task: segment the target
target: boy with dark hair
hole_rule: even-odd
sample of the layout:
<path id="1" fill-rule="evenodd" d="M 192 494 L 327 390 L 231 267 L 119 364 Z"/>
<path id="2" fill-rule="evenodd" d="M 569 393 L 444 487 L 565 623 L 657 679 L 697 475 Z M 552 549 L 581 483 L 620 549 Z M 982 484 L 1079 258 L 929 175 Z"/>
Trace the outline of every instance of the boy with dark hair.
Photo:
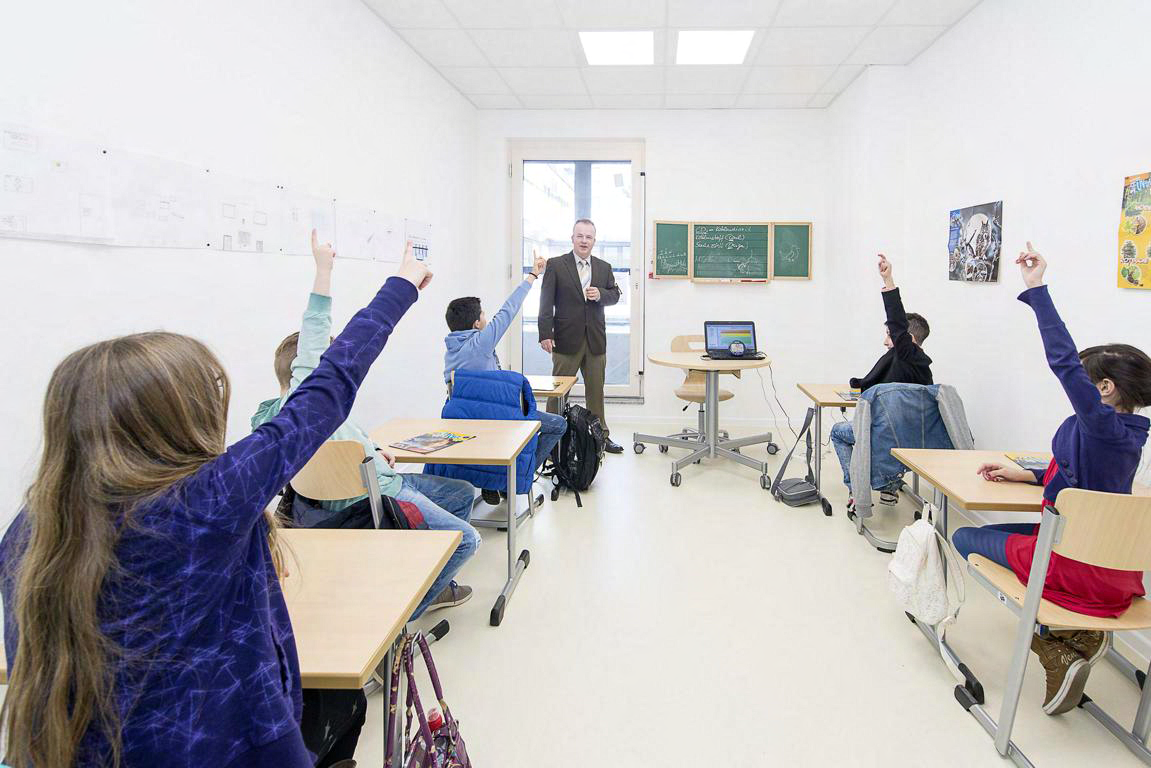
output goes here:
<path id="1" fill-rule="evenodd" d="M 891 265 L 883 254 L 879 254 L 878 270 L 884 284 L 882 294 L 886 315 L 884 347 L 888 350 L 864 377 L 849 379 L 849 386 L 864 391 L 878 384 L 886 383 L 933 384 L 931 369 L 932 360 L 920 347 L 930 332 L 930 326 L 924 316 L 914 313 L 905 313 L 899 290 L 894 283 Z M 844 482 L 850 487 L 850 460 L 855 441 L 853 427 L 850 422 L 838 422 L 831 428 L 831 440 L 844 472 Z M 897 491 L 884 489 L 881 493 L 880 503 L 892 505 L 898 501 Z"/>
<path id="2" fill-rule="evenodd" d="M 444 381 L 449 384 L 454 370 L 501 370 L 496 348 L 518 312 L 532 285 L 546 267 L 546 261 L 533 251 L 534 268 L 517 287 L 490 321 L 485 317 L 480 299 L 473 297 L 457 298 L 449 303 L 445 316 L 450 332 L 445 338 L 445 356 Z M 537 414 L 541 424 L 537 445 L 535 467 L 539 468 L 565 433 L 567 426 L 566 417 L 538 410 Z M 497 505 L 500 500 L 498 492 L 481 488 L 485 502 Z"/>

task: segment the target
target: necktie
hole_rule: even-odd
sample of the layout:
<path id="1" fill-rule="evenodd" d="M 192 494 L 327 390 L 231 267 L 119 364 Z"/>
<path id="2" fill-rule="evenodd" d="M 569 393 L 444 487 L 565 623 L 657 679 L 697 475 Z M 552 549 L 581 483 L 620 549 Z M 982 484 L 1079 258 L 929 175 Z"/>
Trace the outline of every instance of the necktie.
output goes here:
<path id="1" fill-rule="evenodd" d="M 582 287 L 585 292 L 591 283 L 591 277 L 590 264 L 583 260 L 577 258 L 577 265 Z"/>

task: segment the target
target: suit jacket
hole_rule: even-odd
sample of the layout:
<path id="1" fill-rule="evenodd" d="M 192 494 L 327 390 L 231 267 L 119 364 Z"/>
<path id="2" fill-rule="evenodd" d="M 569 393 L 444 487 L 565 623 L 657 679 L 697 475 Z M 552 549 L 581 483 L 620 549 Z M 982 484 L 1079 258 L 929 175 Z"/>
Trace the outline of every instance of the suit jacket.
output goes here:
<path id="1" fill-rule="evenodd" d="M 589 353 L 597 355 L 606 354 L 606 325 L 604 307 L 617 304 L 621 297 L 621 291 L 615 280 L 611 264 L 592 255 L 591 260 L 592 276 L 589 286 L 599 288 L 601 299 L 597 302 L 587 301 L 584 296 L 574 253 L 568 253 L 548 260 L 542 283 L 538 318 L 539 340 L 554 339 L 555 351 L 565 354 L 577 353 L 585 337 Z"/>

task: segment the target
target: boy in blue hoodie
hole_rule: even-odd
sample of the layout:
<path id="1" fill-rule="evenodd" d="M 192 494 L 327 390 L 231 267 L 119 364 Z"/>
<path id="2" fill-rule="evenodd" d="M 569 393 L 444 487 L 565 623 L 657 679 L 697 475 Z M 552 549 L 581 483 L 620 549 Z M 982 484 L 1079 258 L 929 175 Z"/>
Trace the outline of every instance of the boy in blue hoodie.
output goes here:
<path id="1" fill-rule="evenodd" d="M 496 347 L 509 327 L 534 283 L 545 269 L 546 261 L 533 250 L 534 267 L 490 321 L 485 317 L 479 297 L 458 298 L 449 303 L 446 313 L 446 322 L 451 332 L 445 338 L 445 358 L 444 381 L 449 384 L 453 370 L 501 370 Z M 567 424 L 565 417 L 539 410 L 537 414 L 541 423 L 536 452 L 536 465 L 537 471 L 566 432 Z M 483 490 L 484 500 L 492 504 L 499 503 L 498 492 Z"/>

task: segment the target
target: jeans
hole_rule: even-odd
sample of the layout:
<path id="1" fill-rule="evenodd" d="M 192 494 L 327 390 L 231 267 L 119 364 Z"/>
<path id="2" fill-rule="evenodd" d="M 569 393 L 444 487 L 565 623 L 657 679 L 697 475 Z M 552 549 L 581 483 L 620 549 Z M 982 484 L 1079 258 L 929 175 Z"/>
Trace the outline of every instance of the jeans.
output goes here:
<path id="1" fill-rule="evenodd" d="M 970 554 L 979 554 L 1006 568 L 1010 568 L 1006 553 L 1007 538 L 1013 534 L 1032 534 L 1035 529 L 1034 523 L 1015 523 L 1013 524 L 1000 524 L 978 527 L 965 527 L 957 529 L 952 536 L 952 542 L 959 554 L 966 560 Z"/>
<path id="2" fill-rule="evenodd" d="M 418 618 L 438 594 L 447 587 L 462 566 L 477 550 L 481 540 L 477 530 L 468 523 L 476 490 L 466 481 L 423 474 L 405 473 L 398 476 L 402 478 L 401 487 L 395 497 L 398 501 L 411 502 L 419 508 L 430 529 L 439 530 L 459 530 L 462 535 L 461 542 L 413 614 L 412 619 Z"/>
<path id="3" fill-rule="evenodd" d="M 541 424 L 537 443 L 535 468 L 538 470 L 566 432 L 568 423 L 564 417 L 543 411 L 538 411 L 537 416 Z"/>
<path id="4" fill-rule="evenodd" d="M 850 466 L 852 453 L 855 443 L 855 439 L 852 422 L 838 421 L 831 427 L 830 438 L 843 472 L 844 484 L 850 488 Z"/>

